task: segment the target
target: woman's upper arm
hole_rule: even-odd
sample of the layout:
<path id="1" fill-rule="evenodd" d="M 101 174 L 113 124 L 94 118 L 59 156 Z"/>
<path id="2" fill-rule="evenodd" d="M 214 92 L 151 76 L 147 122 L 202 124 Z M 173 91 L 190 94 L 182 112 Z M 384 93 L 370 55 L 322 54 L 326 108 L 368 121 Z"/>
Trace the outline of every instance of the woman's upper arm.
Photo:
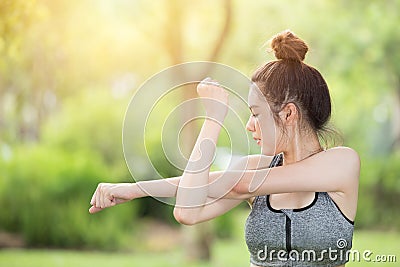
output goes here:
<path id="1" fill-rule="evenodd" d="M 245 199 L 251 196 L 264 195 L 276 193 L 282 193 L 306 191 L 311 192 L 350 192 L 358 186 L 358 182 L 360 166 L 360 160 L 358 155 L 354 150 L 344 147 L 340 147 L 321 152 L 313 156 L 302 161 L 287 165 L 270 169 L 251 171 L 246 171 L 242 178 L 233 189 Z"/>
<path id="2" fill-rule="evenodd" d="M 246 170 L 267 169 L 273 157 L 271 156 L 267 156 L 260 154 L 262 155 L 250 155 L 242 157 L 234 162 L 227 170 L 223 171 L 214 172 L 210 173 L 208 193 L 210 197 L 218 199 L 221 198 L 226 198 L 230 199 L 234 198 L 238 199 L 238 198 L 242 199 L 241 196 L 237 196 L 237 194 L 232 190 L 237 183 L 241 179 L 240 177 L 244 174 Z"/>
<path id="3" fill-rule="evenodd" d="M 214 172 L 210 174 L 210 183 L 214 185 L 209 187 L 209 194 L 211 197 L 207 198 L 207 203 L 200 209 L 197 207 L 192 207 L 197 210 L 196 216 L 193 216 L 190 218 L 180 216 L 180 210 L 175 208 L 174 212 L 174 216 L 181 224 L 191 225 L 195 224 L 212 219 L 221 215 L 227 212 L 241 203 L 243 200 L 239 198 L 233 199 L 229 198 L 225 198 L 227 192 L 220 194 L 216 193 L 214 197 L 212 192 L 215 188 L 220 186 L 216 180 L 220 177 L 222 172 Z M 231 170 L 247 170 L 256 169 L 267 168 L 273 158 L 268 156 L 262 155 L 250 155 L 241 158 L 233 163 L 229 168 Z"/>
<path id="4" fill-rule="evenodd" d="M 197 209 L 196 215 L 189 218 L 180 216 L 180 209 L 174 209 L 174 216 L 176 220 L 182 224 L 188 225 L 192 225 L 207 221 L 217 217 L 227 212 L 235 207 L 243 201 L 240 199 L 222 199 L 224 198 L 219 199 L 207 198 L 207 203 L 200 209 L 193 207 L 193 209 Z"/>

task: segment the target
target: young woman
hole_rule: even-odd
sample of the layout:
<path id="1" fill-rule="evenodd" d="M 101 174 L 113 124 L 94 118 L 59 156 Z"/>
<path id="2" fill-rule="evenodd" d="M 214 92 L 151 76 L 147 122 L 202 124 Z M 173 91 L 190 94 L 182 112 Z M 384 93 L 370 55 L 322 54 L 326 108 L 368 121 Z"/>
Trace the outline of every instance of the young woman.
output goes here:
<path id="1" fill-rule="evenodd" d="M 205 107 L 207 115 L 183 175 L 175 178 L 126 184 L 99 184 L 92 198 L 90 212 L 95 213 L 105 208 L 137 198 L 150 195 L 160 197 L 176 197 L 174 216 L 180 223 L 191 225 L 212 219 L 226 212 L 245 200 L 251 202 L 252 210 L 246 222 L 246 241 L 250 254 L 251 266 L 343 266 L 347 262 L 352 242 L 353 228 L 357 205 L 358 185 L 360 162 L 358 155 L 354 150 L 346 147 L 336 147 L 324 150 L 319 140 L 325 129 L 331 114 L 331 103 L 327 84 L 317 70 L 303 62 L 308 48 L 305 42 L 289 31 L 284 31 L 273 38 L 271 44 L 277 60 L 269 62 L 259 68 L 252 76 L 253 85 L 249 89 L 248 103 L 252 114 L 246 126 L 261 149 L 261 155 L 251 155 L 243 158 L 228 170 L 220 172 L 210 172 L 210 166 L 214 157 L 216 144 L 222 124 L 228 110 L 228 93 L 215 82 L 210 80 L 200 83 L 197 89 Z"/>

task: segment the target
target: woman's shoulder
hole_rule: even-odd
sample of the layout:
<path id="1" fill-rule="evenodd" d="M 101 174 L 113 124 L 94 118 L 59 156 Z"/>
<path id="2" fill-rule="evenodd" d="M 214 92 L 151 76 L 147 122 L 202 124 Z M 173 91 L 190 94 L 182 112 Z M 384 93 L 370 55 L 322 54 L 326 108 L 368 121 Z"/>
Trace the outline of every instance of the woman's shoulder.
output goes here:
<path id="1" fill-rule="evenodd" d="M 329 162 L 339 167 L 344 171 L 348 172 L 352 176 L 358 177 L 360 169 L 360 158 L 358 153 L 353 149 L 349 147 L 341 146 L 337 146 L 339 147 L 334 147 L 326 150 L 320 153 L 322 157 L 324 157 Z"/>
<path id="2" fill-rule="evenodd" d="M 353 148 L 343 146 L 340 146 L 336 147 L 330 148 L 324 151 L 328 156 L 338 158 L 336 159 L 342 161 L 344 160 L 346 161 L 351 160 L 353 163 L 354 161 L 359 162 L 360 160 L 360 158 L 358 154 Z"/>

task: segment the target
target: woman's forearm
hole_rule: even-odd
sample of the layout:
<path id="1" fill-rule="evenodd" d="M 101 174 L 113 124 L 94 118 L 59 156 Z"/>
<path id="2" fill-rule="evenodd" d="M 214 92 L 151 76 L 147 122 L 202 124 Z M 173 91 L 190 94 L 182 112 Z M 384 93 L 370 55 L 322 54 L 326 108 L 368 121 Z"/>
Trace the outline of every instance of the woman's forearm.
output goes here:
<path id="1" fill-rule="evenodd" d="M 195 145 L 193 149 L 186 168 L 180 180 L 176 197 L 176 209 L 184 208 L 191 207 L 189 208 L 199 207 L 205 204 L 208 196 L 209 176 L 210 167 L 215 155 L 215 148 L 221 128 L 221 124 L 217 121 L 207 118 L 204 123 L 198 137 Z M 188 212 L 195 212 L 191 209 L 184 209 Z"/>
<path id="2" fill-rule="evenodd" d="M 174 178 L 160 179 L 158 180 L 140 181 L 132 184 L 132 187 L 135 193 L 134 194 L 138 198 L 150 196 L 155 197 L 176 197 L 176 193 L 181 177 L 172 177 Z"/>
<path id="3" fill-rule="evenodd" d="M 167 178 L 158 180 L 140 181 L 132 184 L 133 195 L 135 195 L 135 198 L 140 198 L 149 196 L 154 197 L 176 197 L 178 187 L 181 180 L 182 176 Z M 222 189 L 219 185 L 217 180 L 223 173 L 223 171 L 216 171 L 209 174 L 208 184 L 213 187 L 219 187 L 214 189 L 210 192 L 212 192 L 213 196 L 209 196 L 215 198 L 221 194 Z"/>

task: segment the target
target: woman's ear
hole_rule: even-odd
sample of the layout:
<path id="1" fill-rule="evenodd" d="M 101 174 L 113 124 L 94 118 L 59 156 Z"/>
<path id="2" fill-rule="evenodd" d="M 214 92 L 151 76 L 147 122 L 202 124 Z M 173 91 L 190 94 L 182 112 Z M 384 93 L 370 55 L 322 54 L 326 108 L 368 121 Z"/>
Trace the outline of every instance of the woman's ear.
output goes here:
<path id="1" fill-rule="evenodd" d="M 295 104 L 293 103 L 289 103 L 284 106 L 285 107 L 281 110 L 280 114 L 282 121 L 287 125 L 292 125 L 297 121 L 298 115 L 297 108 Z"/>

